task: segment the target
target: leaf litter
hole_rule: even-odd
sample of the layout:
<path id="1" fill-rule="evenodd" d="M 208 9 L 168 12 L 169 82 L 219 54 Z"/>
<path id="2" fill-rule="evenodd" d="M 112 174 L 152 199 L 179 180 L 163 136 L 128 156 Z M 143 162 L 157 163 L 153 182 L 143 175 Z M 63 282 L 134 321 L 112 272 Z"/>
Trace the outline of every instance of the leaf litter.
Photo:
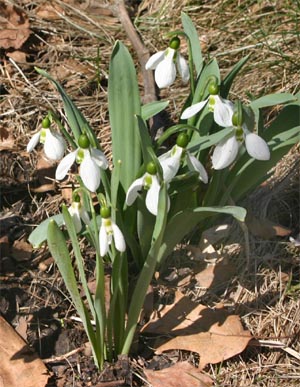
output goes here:
<path id="1" fill-rule="evenodd" d="M 178 285 L 185 292 L 182 296 L 187 304 L 193 300 L 199 307 L 199 316 L 192 316 L 197 324 L 201 318 L 201 307 L 219 313 L 224 324 L 211 324 L 218 331 L 223 329 L 230 316 L 234 316 L 234 323 L 257 338 L 280 338 L 292 351 L 284 353 L 279 347 L 269 351 L 250 346 L 240 355 L 223 362 L 219 369 L 209 365 L 205 369 L 212 379 L 224 385 L 239 386 L 260 386 L 260 379 L 269 387 L 280 385 L 286 387 L 297 385 L 300 373 L 297 357 L 289 355 L 293 351 L 299 354 L 299 290 L 296 286 L 299 278 L 299 253 L 283 234 L 274 241 L 262 240 L 259 234 L 250 235 L 251 259 L 249 271 L 245 271 L 245 261 L 243 251 L 243 236 L 238 228 L 232 227 L 229 238 L 221 243 L 225 245 L 240 240 L 239 252 L 225 261 L 217 242 L 208 239 L 208 249 L 203 256 L 198 245 L 198 259 L 192 260 L 191 276 L 185 279 L 185 285 Z M 61 66 L 66 63 L 67 89 L 95 128 L 99 128 L 99 135 L 104 141 L 105 149 L 109 154 L 110 138 L 105 103 L 106 66 L 111 46 L 116 35 L 129 43 L 115 17 L 107 8 L 90 3 L 72 9 L 73 2 L 54 1 L 45 5 L 46 15 L 37 15 L 43 8 L 42 2 L 37 2 L 37 9 L 21 1 L 20 6 L 25 9 L 24 24 L 16 22 L 14 31 L 22 30 L 12 47 L 6 49 L 7 57 L 1 64 L 1 71 L 4 75 L 0 93 L 6 96 L 0 100 L 0 114 L 6 133 L 2 140 L 9 132 L 9 142 L 3 144 L 5 151 L 17 150 L 19 159 L 32 132 L 36 131 L 42 116 L 50 106 L 60 106 L 60 100 L 46 82 L 42 81 L 25 66 L 17 67 L 8 57 L 19 50 L 47 70 L 59 74 Z M 292 53 L 297 59 L 299 52 L 296 35 L 292 35 L 293 28 L 293 11 L 285 1 L 279 2 L 275 9 L 271 4 L 246 9 L 229 4 L 225 14 L 221 2 L 211 5 L 207 2 L 191 7 L 183 0 L 181 6 L 198 22 L 199 31 L 205 38 L 205 52 L 220 56 L 223 68 L 230 68 L 240 51 L 233 52 L 226 55 L 226 49 L 233 47 L 243 50 L 248 45 L 252 53 L 247 75 L 237 83 L 235 92 L 247 98 L 246 92 L 275 91 L 294 91 L 300 85 L 294 70 Z M 247 205 L 254 207 L 255 216 L 266 218 L 292 231 L 292 235 L 296 237 L 299 230 L 299 146 L 277 167 L 277 177 L 249 197 Z M 31 300 L 26 303 L 18 296 L 21 307 L 30 312 L 42 309 L 47 303 L 54 312 L 62 301 L 53 290 L 61 285 L 52 264 L 33 276 L 24 270 L 24 266 L 33 273 L 38 264 L 50 260 L 45 252 L 37 258 L 12 264 L 13 270 L 3 271 L 4 287 L 13 274 L 18 287 L 20 277 L 23 282 L 23 288 L 31 293 Z M 137 9 L 137 24 L 142 37 L 154 48 L 161 47 L 164 33 L 178 18 L 181 10 L 177 2 L 148 1 L 144 0 Z M 29 205 L 29 198 L 25 199 L 26 185 L 22 187 L 22 201 L 16 200 L 12 193 L 20 184 L 19 173 L 10 177 L 11 191 L 5 193 L 6 207 L 21 216 L 25 224 L 38 223 L 48 215 L 56 212 L 60 202 L 56 200 L 56 191 L 32 192 L 34 204 Z M 39 41 L 31 45 L 30 53 L 27 49 L 23 28 L 36 31 L 43 29 L 43 34 L 38 33 Z M 19 239 L 22 226 L 15 224 L 5 236 L 5 243 L 11 245 Z M 272 49 L 258 32 L 269 26 L 274 30 L 267 32 L 274 41 Z M 170 92 L 171 100 L 177 98 L 183 88 L 178 83 Z M 1 306 L 7 319 L 11 315 L 6 306 L 8 298 L 2 295 Z M 228 277 L 214 280 L 215 267 L 220 267 L 220 273 L 228 272 Z M 71 307 L 66 307 L 58 316 L 67 322 Z M 182 255 L 172 263 L 180 271 L 182 263 Z M 28 340 L 32 343 L 33 324 L 28 324 Z M 212 358 L 223 357 L 227 349 L 221 348 Z M 221 291 L 214 289 L 213 282 L 217 285 L 220 280 L 225 284 Z M 79 367 L 83 358 L 75 357 L 71 364 Z M 276 15 L 286 18 L 285 23 L 276 24 Z M 282 66 L 278 60 L 280 52 L 286 52 Z M 71 372 L 71 377 L 63 380 L 66 386 L 76 374 Z M 10 17 L 18 20 L 18 14 L 12 9 Z M 173 347 L 175 336 L 170 336 L 167 342 Z M 91 79 L 92 69 L 99 73 L 97 78 Z M 235 266 L 235 274 L 231 277 L 229 268 Z M 215 255 L 212 262 L 205 262 L 211 254 Z M 16 166 L 16 153 L 12 153 L 11 158 Z M 27 160 L 23 171 L 30 170 Z M 97 57 L 100 43 L 101 58 Z M 191 347 L 202 351 L 196 344 Z M 165 383 L 170 374 L 166 371 Z M 25 60 L 23 55 L 16 62 Z M 5 249 L 7 255 L 12 249 Z M 284 25 L 284 33 L 279 29 Z M 192 327 L 182 327 L 181 331 Z M 194 337 L 201 334 L 193 332 Z M 213 337 L 218 335 L 213 330 Z M 170 284 L 165 285 L 169 291 Z"/>

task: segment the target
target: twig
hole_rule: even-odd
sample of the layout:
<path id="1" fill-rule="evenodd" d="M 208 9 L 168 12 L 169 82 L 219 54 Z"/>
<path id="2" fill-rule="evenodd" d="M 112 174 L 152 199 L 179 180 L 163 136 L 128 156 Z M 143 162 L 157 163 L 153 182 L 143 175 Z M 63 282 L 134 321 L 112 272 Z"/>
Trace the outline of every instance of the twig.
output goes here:
<path id="1" fill-rule="evenodd" d="M 52 358 L 43 359 L 43 362 L 47 364 L 50 363 L 55 363 L 60 362 L 64 360 L 67 360 L 67 358 L 73 356 L 73 355 L 83 351 L 85 350 L 85 346 L 84 346 L 77 348 L 63 355 L 59 356 L 51 357 Z"/>
<path id="2" fill-rule="evenodd" d="M 144 92 L 143 102 L 147 103 L 157 100 L 156 94 L 154 80 L 152 72 L 145 69 L 145 65 L 150 56 L 148 49 L 144 45 L 141 39 L 132 23 L 125 6 L 124 0 L 115 0 L 113 8 L 113 12 L 119 19 L 124 29 L 136 52 L 141 68 L 143 79 L 145 94 Z"/>

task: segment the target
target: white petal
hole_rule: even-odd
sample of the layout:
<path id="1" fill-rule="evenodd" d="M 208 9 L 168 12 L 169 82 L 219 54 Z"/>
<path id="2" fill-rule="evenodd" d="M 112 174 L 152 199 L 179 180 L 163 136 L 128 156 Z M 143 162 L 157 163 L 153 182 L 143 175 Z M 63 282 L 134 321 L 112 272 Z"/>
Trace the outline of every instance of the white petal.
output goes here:
<path id="1" fill-rule="evenodd" d="M 91 151 L 91 155 L 94 160 L 99 166 L 99 167 L 103 169 L 107 169 L 108 167 L 108 163 L 107 159 L 102 151 L 96 148 L 92 148 Z"/>
<path id="2" fill-rule="evenodd" d="M 122 233 L 118 226 L 113 222 L 112 222 L 111 226 L 113 231 L 114 241 L 116 249 L 120 252 L 124 252 L 126 248 L 126 246 L 123 234 Z"/>
<path id="3" fill-rule="evenodd" d="M 187 119 L 195 115 L 200 111 L 201 111 L 206 104 L 207 104 L 208 100 L 208 99 L 205 100 L 200 102 L 193 105 L 192 105 L 184 110 L 180 118 L 183 119 Z"/>
<path id="4" fill-rule="evenodd" d="M 180 161 L 183 149 L 184 148 L 178 147 L 180 146 L 175 145 L 172 149 L 159 157 L 159 161 L 163 170 L 163 175 L 164 181 L 168 182 L 174 178 L 178 171 L 180 166 Z"/>
<path id="5" fill-rule="evenodd" d="M 189 169 L 199 172 L 199 177 L 205 184 L 208 183 L 208 176 L 206 171 L 203 165 L 202 164 L 196 157 L 189 153 L 187 153 L 187 162 Z"/>
<path id="6" fill-rule="evenodd" d="M 78 203 L 74 202 L 68 210 L 71 216 L 75 227 L 76 233 L 79 233 L 82 227 L 82 224 L 79 213 L 79 207 L 80 203 Z"/>
<path id="7" fill-rule="evenodd" d="M 30 140 L 27 145 L 27 152 L 31 152 L 36 146 L 39 142 L 40 136 L 40 131 L 36 133 L 35 133 Z"/>
<path id="8" fill-rule="evenodd" d="M 88 150 L 84 150 L 84 157 L 82 162 L 80 166 L 80 177 L 81 177 L 84 184 L 91 192 L 95 192 L 99 186 L 101 181 L 100 170 L 99 166 L 97 165 L 95 161 L 91 158 L 90 153 Z"/>
<path id="9" fill-rule="evenodd" d="M 177 68 L 179 73 L 182 78 L 183 82 L 186 83 L 189 81 L 190 76 L 189 67 L 186 60 L 178 53 L 177 56 Z"/>
<path id="10" fill-rule="evenodd" d="M 212 156 L 212 160 L 213 168 L 217 170 L 223 169 L 230 165 L 235 159 L 238 153 L 239 148 L 239 144 L 234 135 L 230 137 L 221 141 L 215 148 Z"/>
<path id="11" fill-rule="evenodd" d="M 254 133 L 247 133 L 245 139 L 245 144 L 248 154 L 252 157 L 258 160 L 269 160 L 270 158 L 270 152 L 267 144 L 264 139 L 261 138 L 261 137 Z"/>
<path id="12" fill-rule="evenodd" d="M 102 219 L 101 227 L 100 225 L 99 238 L 100 252 L 100 256 L 103 257 L 107 254 L 108 250 L 108 244 L 109 246 L 108 240 L 108 236 Z"/>
<path id="13" fill-rule="evenodd" d="M 150 57 L 146 63 L 145 68 L 147 70 L 155 70 L 158 64 L 164 59 L 165 55 L 165 49 L 164 51 L 160 51 L 154 54 Z"/>
<path id="14" fill-rule="evenodd" d="M 87 211 L 81 206 L 80 210 L 79 211 L 80 217 L 85 224 L 88 225 L 90 224 L 90 219 Z"/>
<path id="15" fill-rule="evenodd" d="M 171 49 L 168 50 L 172 50 L 157 66 L 155 70 L 155 81 L 158 87 L 160 88 L 164 88 L 168 87 L 175 81 L 176 75 L 176 67 L 173 58 L 175 51 Z"/>
<path id="16" fill-rule="evenodd" d="M 231 127 L 232 125 L 232 118 L 234 111 L 234 104 L 227 100 L 225 100 L 218 96 L 211 96 L 216 99 L 215 100 L 214 113 L 214 121 L 219 125 L 223 127 Z"/>
<path id="17" fill-rule="evenodd" d="M 132 183 L 128 189 L 126 196 L 126 204 L 129 206 L 131 206 L 134 202 L 136 199 L 138 195 L 138 192 L 142 189 L 145 175 L 142 177 L 137 179 Z"/>
<path id="18" fill-rule="evenodd" d="M 152 183 L 147 193 L 146 198 L 146 206 L 150 213 L 151 213 L 156 216 L 158 211 L 158 204 L 160 187 L 158 179 L 156 176 L 152 176 Z"/>
<path id="19" fill-rule="evenodd" d="M 51 160 L 59 160 L 63 157 L 66 146 L 66 143 L 62 135 L 58 133 L 52 133 L 51 130 L 47 130 L 46 135 L 46 137 L 44 145 L 44 151 L 46 156 Z"/>
<path id="20" fill-rule="evenodd" d="M 60 180 L 64 179 L 64 178 L 71 167 L 75 161 L 77 152 L 79 150 L 75 150 L 64 157 L 60 162 L 56 170 L 55 178 L 58 180 Z"/>

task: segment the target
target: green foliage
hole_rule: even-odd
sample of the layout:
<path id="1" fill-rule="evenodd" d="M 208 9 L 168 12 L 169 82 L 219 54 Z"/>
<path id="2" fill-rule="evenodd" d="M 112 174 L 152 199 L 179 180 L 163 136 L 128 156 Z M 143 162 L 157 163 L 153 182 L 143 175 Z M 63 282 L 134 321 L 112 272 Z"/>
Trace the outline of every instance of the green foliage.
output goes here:
<path id="1" fill-rule="evenodd" d="M 142 106 L 134 64 L 128 49 L 119 41 L 113 48 L 109 66 L 108 99 L 111 130 L 113 163 L 111 171 L 101 170 L 101 184 L 93 197 L 84 185 L 81 177 L 77 178 L 80 187 L 74 191 L 73 196 L 76 205 L 69 210 L 63 205 L 62 213 L 44 221 L 30 235 L 29 240 L 36 248 L 46 241 L 64 280 L 68 291 L 84 326 L 92 346 L 95 363 L 100 369 L 106 359 L 111 360 L 129 352 L 149 285 L 152 280 L 154 272 L 160 268 L 178 243 L 197 227 L 202 231 L 212 221 L 223 215 L 229 215 L 241 222 L 245 221 L 246 209 L 229 204 L 239 204 L 246 195 L 269 176 L 270 171 L 299 139 L 300 94 L 294 95 L 286 93 L 268 95 L 254 100 L 247 106 L 236 100 L 240 119 L 232 120 L 235 105 L 227 100 L 232 84 L 249 57 L 240 60 L 222 81 L 217 59 L 211 59 L 206 63 L 202 56 L 198 35 L 195 27 L 188 15 L 182 13 L 181 18 L 184 31 L 172 31 L 174 45 L 172 53 L 176 58 L 180 35 L 187 39 L 189 51 L 190 91 L 183 108 L 200 103 L 201 108 L 194 110 L 194 115 L 166 129 L 160 137 L 154 140 L 150 136 L 147 120 L 160 112 L 168 106 L 168 101 L 157 101 Z M 61 95 L 71 133 L 65 129 L 58 116 L 52 112 L 47 113 L 50 121 L 56 123 L 72 147 L 77 149 L 79 136 L 82 155 L 80 169 L 84 162 L 99 154 L 100 144 L 91 127 L 59 83 L 43 70 L 37 69 L 38 73 L 44 76 L 54 84 Z M 78 236 L 84 237 L 87 243 L 94 249 L 96 264 L 96 290 L 93 298 L 87 285 L 85 264 Z M 267 128 L 264 124 L 263 109 L 278 104 L 284 105 L 279 114 Z M 110 294 L 105 293 L 105 266 L 111 268 L 110 283 Z M 225 156 L 231 161 L 220 166 L 213 164 L 220 148 L 219 156 Z M 75 225 L 81 217 L 85 224 L 80 233 Z M 79 282 L 85 294 L 86 304 L 82 301 L 78 289 Z M 70 241 L 75 259 L 73 265 L 68 246 Z M 95 329 L 91 325 L 90 318 L 95 319 Z M 132 290 L 128 292 L 128 282 L 132 283 Z M 96 156 L 93 162 L 98 165 L 99 161 Z M 249 151 L 257 158 L 249 157 Z M 236 148 L 230 148 L 232 142 Z"/>

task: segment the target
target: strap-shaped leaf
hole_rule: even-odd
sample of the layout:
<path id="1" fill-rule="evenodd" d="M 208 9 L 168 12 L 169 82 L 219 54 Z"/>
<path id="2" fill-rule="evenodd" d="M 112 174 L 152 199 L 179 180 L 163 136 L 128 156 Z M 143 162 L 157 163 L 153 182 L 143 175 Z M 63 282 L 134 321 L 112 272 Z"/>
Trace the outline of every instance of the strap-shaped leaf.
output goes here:
<path id="1" fill-rule="evenodd" d="M 227 96 L 229 92 L 233 82 L 236 77 L 242 68 L 248 60 L 250 56 L 250 55 L 245 56 L 247 57 L 242 58 L 239 62 L 235 64 L 231 70 L 226 76 L 223 81 L 221 85 L 221 89 L 220 93 L 222 97 L 227 98 Z"/>
<path id="2" fill-rule="evenodd" d="M 122 163 L 122 173 L 120 177 L 120 181 L 125 192 L 133 181 L 138 171 L 141 164 L 141 152 L 139 140 L 138 125 L 135 115 L 141 115 L 140 97 L 135 69 L 133 61 L 126 47 L 120 42 L 116 42 L 112 52 L 109 71 L 108 92 L 108 97 L 110 120 L 112 135 L 112 147 L 113 159 L 115 163 L 120 159 Z"/>
<path id="3" fill-rule="evenodd" d="M 190 41 L 192 52 L 193 60 L 197 75 L 200 73 L 203 65 L 203 61 L 200 42 L 198 34 L 196 29 L 192 21 L 188 15 L 182 11 L 181 16 L 182 23 L 184 30 L 185 34 L 187 35 Z"/>
<path id="4" fill-rule="evenodd" d="M 97 343 L 89 315 L 80 295 L 70 256 L 63 233 L 60 229 L 55 221 L 51 220 L 49 223 L 48 228 L 47 237 L 49 249 L 53 257 L 64 280 L 67 289 L 75 306 L 77 312 L 82 320 L 86 332 L 92 347 L 95 361 L 97 366 L 99 366 L 102 360 L 98 358 L 100 354 L 97 350 Z"/>
<path id="5" fill-rule="evenodd" d="M 83 115 L 70 98 L 65 91 L 58 81 L 53 78 L 45 71 L 39 68 L 35 68 L 37 72 L 51 81 L 56 87 L 61 96 L 63 101 L 64 107 L 68 121 L 68 123 L 73 133 L 76 140 L 77 140 L 81 133 L 84 128 L 89 130 L 92 134 L 92 131 L 87 121 Z"/>
<path id="6" fill-rule="evenodd" d="M 141 115 L 142 117 L 145 121 L 149 119 L 155 115 L 159 113 L 163 110 L 169 105 L 169 101 L 155 101 L 144 105 L 141 108 Z"/>
<path id="7" fill-rule="evenodd" d="M 29 236 L 28 240 L 32 245 L 35 249 L 41 246 L 47 239 L 47 232 L 48 226 L 51 220 L 54 220 L 58 225 L 59 226 L 63 225 L 64 222 L 62 214 L 58 214 L 50 217 L 46 219 L 37 226 L 32 232 Z"/>

